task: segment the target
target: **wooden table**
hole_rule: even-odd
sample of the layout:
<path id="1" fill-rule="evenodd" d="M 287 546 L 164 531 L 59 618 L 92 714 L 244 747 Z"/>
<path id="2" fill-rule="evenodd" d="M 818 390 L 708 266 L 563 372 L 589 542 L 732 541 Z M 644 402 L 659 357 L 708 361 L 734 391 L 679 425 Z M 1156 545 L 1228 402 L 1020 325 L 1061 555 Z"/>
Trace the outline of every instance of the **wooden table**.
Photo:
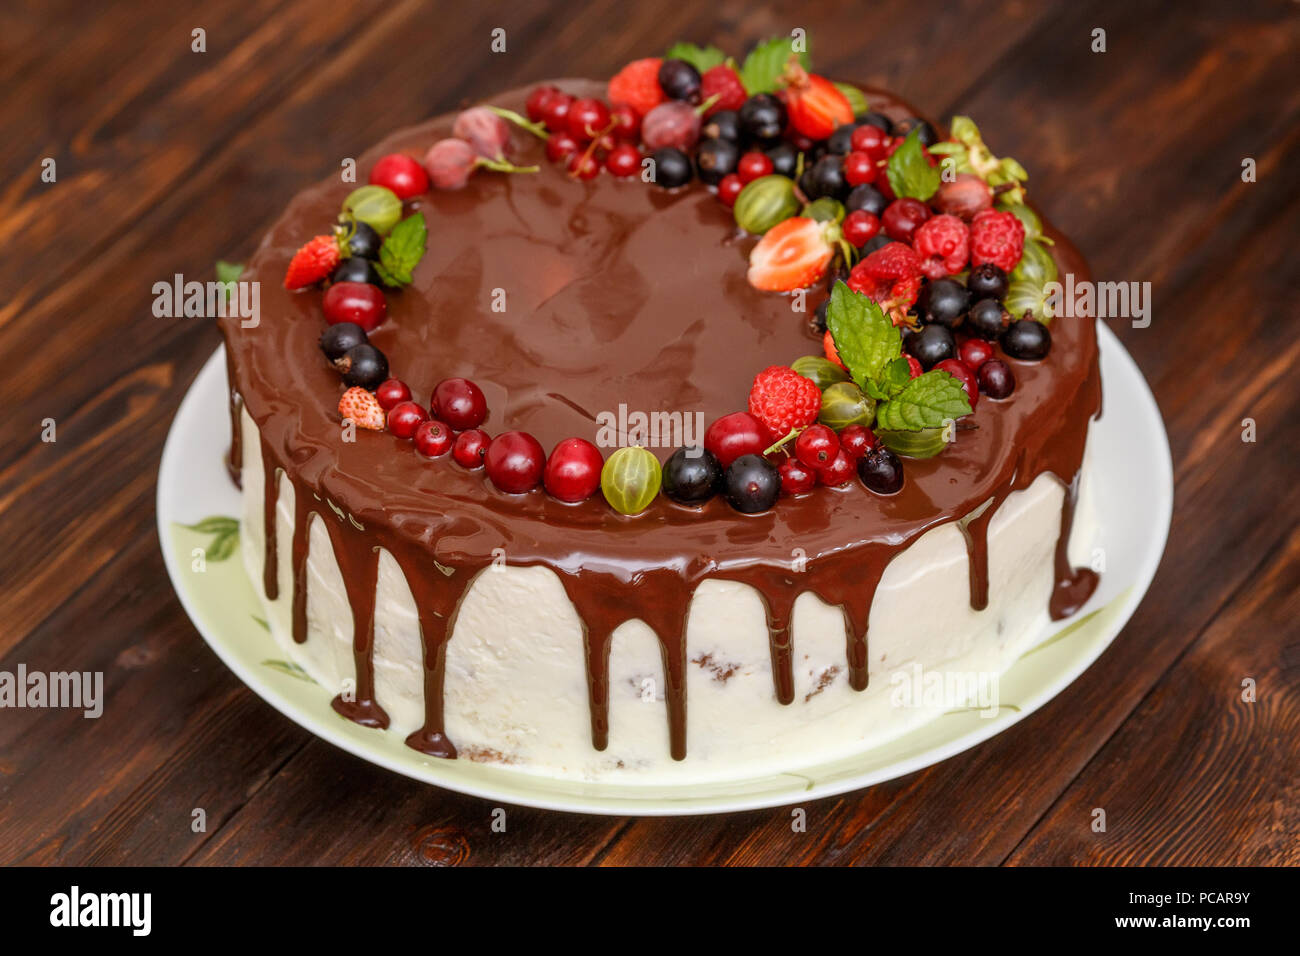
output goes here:
<path id="1" fill-rule="evenodd" d="M 803 2 L 792 19 L 734 0 L 710 4 L 487 4 L 236 2 L 122 4 L 90 17 L 76 0 L 9 3 L 0 37 L 0 173 L 6 239 L 0 265 L 0 584 L 0 668 L 103 670 L 109 705 L 99 721 L 65 710 L 0 710 L 0 862 L 55 863 L 771 864 L 776 863 L 1300 863 L 1300 540 L 1296 461 L 1300 432 L 1297 239 L 1300 234 L 1300 22 L 1284 0 L 1196 2 Z M 179 272 L 208 279 L 215 259 L 242 260 L 293 194 L 396 127 L 510 86 L 557 75 L 604 75 L 683 38 L 735 50 L 796 26 L 808 29 L 819 70 L 892 87 L 933 115 L 972 114 L 995 149 L 1029 166 L 1034 197 L 1088 255 L 1098 278 L 1154 283 L 1151 327 L 1111 324 L 1146 374 L 1166 419 L 1175 458 L 1176 504 L 1170 545 L 1150 594 L 1105 656 L 1047 707 L 977 749 L 888 784 L 807 805 L 807 833 L 792 833 L 790 809 L 682 819 L 607 819 L 511 808 L 507 833 L 491 832 L 491 806 L 382 771 L 308 735 L 244 688 L 200 639 L 171 591 L 154 528 L 155 477 L 163 439 L 179 400 L 219 339 L 210 321 L 153 318 L 151 284 Z M 494 27 L 506 29 L 507 53 L 489 51 Z M 1107 832 L 1090 829 L 1095 807 L 1107 810 Z M 192 832 L 192 809 L 206 810 L 207 832 Z M 191 51 L 193 28 L 206 30 L 206 53 Z M 40 180 L 43 158 L 56 160 L 56 182 Z M 40 441 L 45 418 L 57 422 L 57 442 Z M 1243 159 L 1255 159 L 1258 181 L 1242 182 Z M 1094 28 L 1106 30 L 1106 53 L 1092 52 Z M 1245 418 L 1256 422 L 1257 442 L 1242 442 Z M 1249 677 L 1258 699 L 1241 700 Z"/>

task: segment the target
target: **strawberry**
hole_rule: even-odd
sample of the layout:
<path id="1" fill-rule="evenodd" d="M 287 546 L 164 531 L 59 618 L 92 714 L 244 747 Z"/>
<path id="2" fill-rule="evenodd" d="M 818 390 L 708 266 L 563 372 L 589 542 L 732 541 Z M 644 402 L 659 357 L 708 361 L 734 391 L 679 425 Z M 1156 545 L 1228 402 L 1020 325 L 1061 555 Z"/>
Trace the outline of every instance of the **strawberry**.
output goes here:
<path id="1" fill-rule="evenodd" d="M 825 357 L 834 364 L 847 371 L 839 356 L 832 334 L 828 329 L 823 336 L 823 346 Z"/>
<path id="2" fill-rule="evenodd" d="M 824 224 L 807 217 L 793 217 L 779 223 L 768 231 L 751 252 L 748 279 L 751 285 L 760 290 L 785 292 L 809 286 L 824 276 L 833 254 L 833 249 L 824 231 Z"/>
<path id="3" fill-rule="evenodd" d="M 795 58 L 787 66 L 784 76 L 787 109 L 790 123 L 795 130 L 814 141 L 825 139 L 839 126 L 852 123 L 854 119 L 852 108 L 846 96 L 828 80 L 823 77 L 807 73 Z"/>
<path id="4" fill-rule="evenodd" d="M 376 431 L 384 431 L 386 418 L 385 412 L 374 394 L 358 386 L 353 386 L 345 391 L 340 399 L 338 406 L 339 415 L 345 420 L 350 420 L 359 427 Z"/>
<path id="5" fill-rule="evenodd" d="M 748 406 L 750 413 L 766 426 L 772 436 L 785 436 L 793 429 L 810 425 L 816 420 L 821 408 L 821 392 L 816 383 L 785 366 L 770 366 L 755 377 L 749 397 Z"/>
<path id="6" fill-rule="evenodd" d="M 723 63 L 706 70 L 702 75 L 700 95 L 703 102 L 715 96 L 719 97 L 705 112 L 705 118 L 723 110 L 739 110 L 748 98 L 745 88 L 738 74 L 730 65 Z"/>
<path id="7" fill-rule="evenodd" d="M 1011 271 L 1019 261 L 1023 253 L 1025 234 L 1023 223 L 1013 213 L 990 210 L 977 213 L 971 222 L 970 233 L 971 265 L 976 266 L 991 262 L 1007 272 Z"/>
<path id="8" fill-rule="evenodd" d="M 289 290 L 297 290 L 316 284 L 329 276 L 340 261 L 339 241 L 334 235 L 319 235 L 313 238 L 296 252 L 290 261 L 284 280 L 284 287 Z"/>
<path id="9" fill-rule="evenodd" d="M 666 99 L 658 80 L 658 74 L 662 61 L 658 58 L 647 58 L 630 62 L 608 82 L 607 99 L 611 105 L 625 104 L 632 107 L 642 118 Z"/>

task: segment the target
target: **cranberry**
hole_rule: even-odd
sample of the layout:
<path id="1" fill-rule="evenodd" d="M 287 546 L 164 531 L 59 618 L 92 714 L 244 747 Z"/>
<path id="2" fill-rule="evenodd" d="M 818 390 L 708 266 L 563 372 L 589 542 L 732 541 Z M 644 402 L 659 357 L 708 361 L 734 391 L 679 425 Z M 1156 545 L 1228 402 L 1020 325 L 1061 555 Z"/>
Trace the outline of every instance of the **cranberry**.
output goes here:
<path id="1" fill-rule="evenodd" d="M 834 459 L 840 449 L 840 442 L 834 431 L 824 424 L 813 424 L 804 429 L 795 440 L 794 453 L 796 458 L 806 466 L 815 469 L 825 467 Z"/>
<path id="2" fill-rule="evenodd" d="M 997 400 L 1005 399 L 1011 395 L 1015 387 L 1015 379 L 1010 367 L 1000 359 L 990 359 L 981 366 L 978 373 L 978 381 L 982 391 L 992 399 Z"/>
<path id="3" fill-rule="evenodd" d="M 484 395 L 475 383 L 465 378 L 452 378 L 441 381 L 435 388 L 431 404 L 431 411 L 434 416 L 444 421 L 454 430 L 461 431 L 479 427 L 487 416 L 487 407 Z"/>
<path id="4" fill-rule="evenodd" d="M 418 452 L 425 457 L 434 458 L 445 454 L 453 445 L 453 434 L 451 429 L 443 422 L 433 419 L 426 419 L 419 424 L 415 430 L 414 437 L 414 443 Z"/>
<path id="5" fill-rule="evenodd" d="M 712 423 L 706 431 L 704 442 L 706 449 L 715 455 L 724 470 L 737 458 L 747 454 L 759 455 L 773 442 L 766 427 L 748 412 L 736 412 L 723 416 Z"/>
<path id="6" fill-rule="evenodd" d="M 412 401 L 402 401 L 388 411 L 387 420 L 388 430 L 398 438 L 409 439 L 413 436 L 418 426 L 429 417 L 421 406 Z"/>
<path id="7" fill-rule="evenodd" d="M 865 153 L 873 162 L 877 162 L 885 158 L 887 150 L 890 144 L 890 138 L 880 128 L 870 124 L 865 124 L 854 130 L 850 141 L 852 150 Z"/>
<path id="8" fill-rule="evenodd" d="M 816 474 L 796 458 L 788 458 L 778 466 L 781 481 L 780 492 L 783 496 L 792 496 L 806 493 L 812 490 L 816 483 Z"/>
<path id="9" fill-rule="evenodd" d="M 640 168 L 642 158 L 639 149 L 631 143 L 621 143 L 613 148 L 606 158 L 605 165 L 607 170 L 616 177 L 625 178 L 635 175 Z"/>
<path id="10" fill-rule="evenodd" d="M 619 104 L 610 109 L 610 121 L 613 125 L 612 133 L 617 138 L 635 143 L 639 139 L 641 119 L 639 115 L 634 108 L 626 104 Z"/>
<path id="11" fill-rule="evenodd" d="M 385 320 L 387 312 L 386 301 L 381 289 L 371 284 L 354 282 L 341 282 L 331 285 L 325 292 L 322 301 L 322 309 L 328 323 L 353 322 L 367 332 L 372 331 Z"/>
<path id="12" fill-rule="evenodd" d="M 557 90 L 540 105 L 540 119 L 549 130 L 558 131 L 567 129 L 567 117 L 574 99 L 570 95 Z"/>
<path id="13" fill-rule="evenodd" d="M 867 427 L 859 424 L 851 424 L 842 429 L 839 435 L 840 448 L 854 461 L 860 458 L 868 451 L 876 445 L 877 439 L 874 433 Z"/>
<path id="14" fill-rule="evenodd" d="M 937 363 L 934 367 L 947 372 L 959 380 L 967 394 L 972 409 L 974 409 L 977 403 L 979 391 L 975 373 L 958 359 L 950 358 Z"/>
<path id="15" fill-rule="evenodd" d="M 483 463 L 487 448 L 491 440 L 489 435 L 481 429 L 469 429 L 456 436 L 453 449 L 453 457 L 457 463 L 468 469 L 474 469 L 480 467 Z"/>
<path id="16" fill-rule="evenodd" d="M 732 173 L 723 177 L 718 186 L 718 198 L 728 208 L 733 207 L 737 197 L 745 185 L 737 173 Z"/>
<path id="17" fill-rule="evenodd" d="M 488 446 L 484 459 L 487 475 L 494 485 L 502 491 L 515 494 L 523 493 L 537 487 L 542 478 L 546 457 L 541 445 L 532 435 L 519 431 L 511 431 L 498 436 Z"/>
<path id="18" fill-rule="evenodd" d="M 530 92 L 525 104 L 525 111 L 530 121 L 537 122 L 542 119 L 544 106 L 547 100 L 561 91 L 553 85 L 539 85 Z"/>
<path id="19" fill-rule="evenodd" d="M 404 154 L 389 154 L 380 158 L 372 168 L 369 177 L 369 183 L 389 188 L 399 199 L 408 199 L 428 191 L 429 187 L 428 175 L 421 164 L 415 159 Z"/>
<path id="20" fill-rule="evenodd" d="M 855 470 L 855 462 L 846 451 L 841 448 L 829 464 L 818 470 L 818 476 L 822 484 L 829 486 L 840 486 L 851 480 Z"/>
<path id="21" fill-rule="evenodd" d="M 973 372 L 978 372 L 979 368 L 993 356 L 993 347 L 989 342 L 978 338 L 969 338 L 959 346 L 958 357 L 963 364 Z"/>
<path id="22" fill-rule="evenodd" d="M 573 154 L 566 167 L 575 178 L 582 180 L 590 180 L 599 174 L 601 166 L 595 155 L 586 151 Z"/>
<path id="23" fill-rule="evenodd" d="M 875 215 L 868 211 L 859 209 L 849 213 L 842 222 L 841 227 L 843 237 L 856 248 L 861 248 L 878 234 L 880 230 L 880 221 Z"/>
<path id="24" fill-rule="evenodd" d="M 590 98 L 574 100 L 568 110 L 566 125 L 568 130 L 578 141 L 590 141 L 602 133 L 610 124 L 610 112 L 608 107 L 598 99 Z"/>
<path id="25" fill-rule="evenodd" d="M 737 163 L 736 174 L 743 184 L 773 173 L 774 167 L 772 159 L 763 152 L 751 151 L 742 155 Z"/>
<path id="26" fill-rule="evenodd" d="M 869 154 L 863 151 L 855 150 L 846 155 L 843 162 L 844 177 L 850 186 L 854 186 L 871 183 L 877 178 L 877 169 L 875 162 Z"/>
<path id="27" fill-rule="evenodd" d="M 910 243 L 915 232 L 930 216 L 929 208 L 921 201 L 908 197 L 894 200 L 883 212 L 881 219 L 885 232 L 892 239 Z"/>
<path id="28" fill-rule="evenodd" d="M 547 460 L 544 475 L 544 485 L 548 493 L 561 501 L 575 503 L 587 499 L 599 489 L 603 464 L 603 458 L 598 448 L 589 441 L 579 438 L 568 438 L 557 444 Z"/>
<path id="29" fill-rule="evenodd" d="M 558 162 L 567 160 L 573 155 L 581 150 L 581 146 L 575 138 L 565 130 L 550 133 L 545 145 L 545 151 L 548 159 L 552 162 Z"/>
<path id="30" fill-rule="evenodd" d="M 412 396 L 410 389 L 404 382 L 395 378 L 389 378 L 379 385 L 375 391 L 375 395 L 381 407 L 387 412 L 400 403 L 409 401 Z"/>

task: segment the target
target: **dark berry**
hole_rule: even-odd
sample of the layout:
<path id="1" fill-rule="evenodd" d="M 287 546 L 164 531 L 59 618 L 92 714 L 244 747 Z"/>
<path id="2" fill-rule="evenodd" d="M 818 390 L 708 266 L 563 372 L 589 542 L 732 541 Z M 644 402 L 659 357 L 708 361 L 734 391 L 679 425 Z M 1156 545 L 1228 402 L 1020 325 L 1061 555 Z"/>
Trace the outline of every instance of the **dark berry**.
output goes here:
<path id="1" fill-rule="evenodd" d="M 853 187 L 850 191 L 844 201 L 845 209 L 850 212 L 858 210 L 868 211 L 879 218 L 891 202 L 874 186 L 867 183 Z"/>
<path id="2" fill-rule="evenodd" d="M 845 124 L 837 127 L 827 140 L 826 147 L 829 153 L 843 156 L 852 150 L 851 140 L 855 130 L 859 124 L 855 121 L 854 123 Z"/>
<path id="3" fill-rule="evenodd" d="M 959 323 L 969 307 L 971 295 L 968 289 L 957 280 L 950 278 L 944 278 L 929 281 L 922 290 L 918 300 L 918 306 L 924 322 L 953 328 Z"/>
<path id="4" fill-rule="evenodd" d="M 341 261 L 335 268 L 331 276 L 331 283 L 337 283 L 346 282 L 371 284 L 376 286 L 380 285 L 381 280 L 371 261 L 355 255 Z"/>
<path id="5" fill-rule="evenodd" d="M 980 390 L 990 398 L 997 400 L 1004 399 L 1011 395 L 1015 387 L 1015 379 L 1010 367 L 1000 359 L 990 359 L 981 365 L 977 373 L 977 378 Z"/>
<path id="6" fill-rule="evenodd" d="M 860 123 L 874 126 L 882 130 L 887 134 L 892 134 L 894 125 L 890 119 L 882 113 L 872 111 L 856 116 L 854 120 Z"/>
<path id="7" fill-rule="evenodd" d="M 465 378 L 452 378 L 440 381 L 434 390 L 430 409 L 433 416 L 445 422 L 455 430 L 460 431 L 476 428 L 483 423 L 487 415 L 487 404 L 483 393 L 475 383 Z"/>
<path id="8" fill-rule="evenodd" d="M 489 435 L 481 429 L 471 429 L 458 434 L 455 439 L 452 452 L 454 460 L 460 465 L 468 469 L 474 469 L 480 467 L 483 463 L 487 448 L 491 440 Z"/>
<path id="9" fill-rule="evenodd" d="M 801 188 L 808 199 L 813 200 L 825 197 L 840 199 L 844 197 L 848 190 L 848 184 L 845 177 L 841 157 L 827 154 L 814 163 L 804 174 L 800 181 Z"/>
<path id="10" fill-rule="evenodd" d="M 817 307 L 815 311 L 812 323 L 813 327 L 819 336 L 824 335 L 828 328 L 827 321 L 827 313 L 830 302 L 829 298 L 822 301 Z"/>
<path id="11" fill-rule="evenodd" d="M 878 233 L 861 247 L 861 256 L 864 257 L 888 244 L 893 241 L 882 233 Z"/>
<path id="12" fill-rule="evenodd" d="M 658 72 L 659 85 L 668 98 L 696 103 L 700 101 L 701 76 L 698 70 L 688 62 L 678 59 L 663 59 Z"/>
<path id="13" fill-rule="evenodd" d="M 673 147 L 664 147 L 655 151 L 653 155 L 656 183 L 663 188 L 675 188 L 689 183 L 693 176 L 692 163 L 685 153 Z"/>
<path id="14" fill-rule="evenodd" d="M 909 337 L 906 343 L 907 351 L 919 361 L 924 369 L 928 370 L 940 362 L 956 356 L 956 346 L 952 332 L 943 325 L 926 325 L 918 332 Z"/>
<path id="15" fill-rule="evenodd" d="M 915 117 L 909 117 L 894 125 L 894 135 L 901 138 L 906 136 L 914 129 L 919 130 L 918 137 L 920 144 L 925 147 L 933 146 L 938 140 L 937 132 L 930 123 Z"/>
<path id="16" fill-rule="evenodd" d="M 885 446 L 876 446 L 868 451 L 858 460 L 857 468 L 860 479 L 868 490 L 881 495 L 889 495 L 898 492 L 903 484 L 903 468 L 897 456 Z"/>
<path id="17" fill-rule="evenodd" d="M 768 510 L 776 503 L 781 489 L 781 478 L 777 469 L 758 454 L 747 454 L 739 457 L 726 469 L 724 480 L 724 491 L 726 499 L 733 508 L 742 513 L 753 514 Z"/>
<path id="18" fill-rule="evenodd" d="M 760 142 L 773 143 L 780 137 L 787 121 L 786 109 L 779 99 L 769 93 L 760 93 L 748 98 L 739 111 L 742 126 L 749 137 Z"/>
<path id="19" fill-rule="evenodd" d="M 981 298 L 969 308 L 965 326 L 968 330 L 985 339 L 994 340 L 1000 337 L 1006 324 L 1007 316 L 1000 302 L 993 298 Z"/>
<path id="20" fill-rule="evenodd" d="M 739 113 L 733 110 L 725 110 L 712 114 L 704 123 L 700 134 L 702 138 L 721 139 L 740 144 L 743 138 L 743 131 Z"/>
<path id="21" fill-rule="evenodd" d="M 348 239 L 347 244 L 352 256 L 370 260 L 378 259 L 379 249 L 382 244 L 383 238 L 368 224 L 356 219 L 351 236 Z"/>
<path id="22" fill-rule="evenodd" d="M 734 143 L 726 140 L 710 139 L 700 143 L 697 150 L 696 162 L 699 178 L 708 185 L 716 185 L 726 175 L 734 171 L 740 156 L 739 147 Z"/>
<path id="23" fill-rule="evenodd" d="M 664 464 L 662 476 L 662 491 L 671 500 L 682 505 L 699 505 L 711 499 L 721 488 L 723 470 L 715 455 L 702 448 L 678 448 Z"/>
<path id="24" fill-rule="evenodd" d="M 1046 326 L 1036 320 L 1026 318 L 1012 322 L 1002 334 L 1001 343 L 1004 351 L 1011 357 L 1023 360 L 1036 361 L 1046 357 L 1051 347 L 1050 333 Z"/>
<path id="25" fill-rule="evenodd" d="M 341 359 L 344 382 L 349 386 L 357 386 L 370 390 L 375 389 L 387 379 L 389 370 L 386 357 L 382 351 L 367 342 L 353 346 Z"/>
<path id="26" fill-rule="evenodd" d="M 328 326 L 321 336 L 319 342 L 320 347 L 327 358 L 332 362 L 339 360 L 350 350 L 354 347 L 368 342 L 367 334 L 361 326 L 355 323 L 347 322 L 342 322 Z"/>
<path id="27" fill-rule="evenodd" d="M 782 142 L 766 150 L 765 154 L 772 162 L 774 173 L 790 178 L 794 177 L 798 165 L 799 151 L 792 143 Z"/>
<path id="28" fill-rule="evenodd" d="M 967 281 L 967 286 L 976 298 L 990 298 L 1000 300 L 1005 297 L 1008 289 L 1008 279 L 1006 273 L 998 266 L 990 261 L 974 267 L 970 272 Z"/>

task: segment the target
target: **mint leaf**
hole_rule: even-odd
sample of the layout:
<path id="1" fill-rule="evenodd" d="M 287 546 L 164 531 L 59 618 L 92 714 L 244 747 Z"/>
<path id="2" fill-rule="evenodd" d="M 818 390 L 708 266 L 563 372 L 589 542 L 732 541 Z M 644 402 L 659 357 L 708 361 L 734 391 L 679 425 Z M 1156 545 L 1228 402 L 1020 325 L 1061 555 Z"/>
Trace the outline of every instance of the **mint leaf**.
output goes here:
<path id="1" fill-rule="evenodd" d="M 701 47 L 695 44 L 686 42 L 680 42 L 673 45 L 664 55 L 664 59 L 679 59 L 688 62 L 701 73 L 724 62 L 726 58 L 725 52 L 714 46 Z"/>
<path id="2" fill-rule="evenodd" d="M 217 281 L 225 285 L 224 293 L 228 302 L 234 292 L 233 285 L 239 278 L 245 267 L 241 264 L 234 264 L 219 260 L 215 263 L 215 272 Z"/>
<path id="3" fill-rule="evenodd" d="M 879 401 L 886 401 L 895 397 L 906 387 L 911 378 L 911 370 L 906 358 L 900 356 L 887 363 L 884 368 L 878 382 L 869 382 L 865 391 Z"/>
<path id="4" fill-rule="evenodd" d="M 919 138 L 919 129 L 913 129 L 887 163 L 888 180 L 897 198 L 910 197 L 924 201 L 932 197 L 939 187 L 941 174 L 938 168 L 930 166 Z"/>
<path id="5" fill-rule="evenodd" d="M 412 281 L 412 272 L 425 253 L 427 240 L 427 230 L 422 212 L 416 213 L 398 223 L 392 230 L 380 248 L 379 259 L 375 264 L 375 268 L 384 284 L 393 287 L 405 286 Z"/>
<path id="6" fill-rule="evenodd" d="M 869 111 L 870 107 L 867 99 L 863 91 L 856 87 L 845 83 L 836 82 L 832 84 L 846 97 L 855 116 Z"/>
<path id="7" fill-rule="evenodd" d="M 842 280 L 834 286 L 827 312 L 827 323 L 840 358 L 847 368 L 856 384 L 870 395 L 870 386 L 878 380 L 884 367 L 901 355 L 901 334 L 877 303 L 861 293 L 854 292 Z"/>
<path id="8" fill-rule="evenodd" d="M 914 431 L 941 426 L 948 420 L 953 420 L 973 412 L 961 382 L 947 372 L 935 369 L 910 380 L 895 397 L 877 407 L 877 426 L 883 429 L 901 431 Z"/>
<path id="9" fill-rule="evenodd" d="M 759 44 L 746 58 L 739 71 L 740 78 L 748 94 L 752 96 L 758 93 L 774 91 L 789 59 L 793 55 L 792 44 L 793 38 L 789 36 L 778 36 Z M 806 51 L 797 55 L 804 69 L 811 69 L 809 57 Z"/>

